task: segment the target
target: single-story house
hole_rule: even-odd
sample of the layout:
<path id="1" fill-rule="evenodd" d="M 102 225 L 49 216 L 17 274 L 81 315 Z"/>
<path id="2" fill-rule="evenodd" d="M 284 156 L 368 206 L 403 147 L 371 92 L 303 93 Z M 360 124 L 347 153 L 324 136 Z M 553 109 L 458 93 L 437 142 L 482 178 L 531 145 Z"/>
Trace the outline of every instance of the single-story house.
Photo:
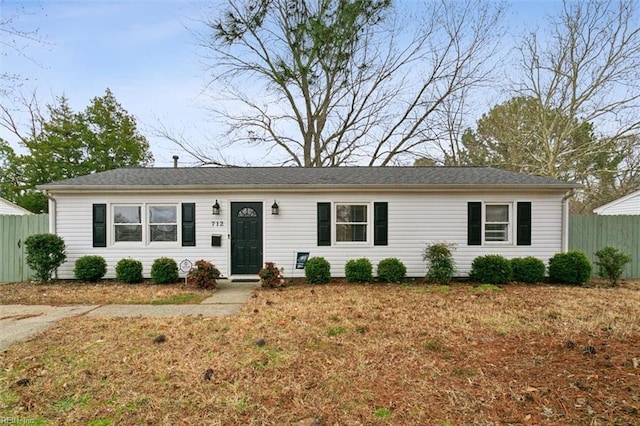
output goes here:
<path id="1" fill-rule="evenodd" d="M 601 215 L 640 215 L 640 189 L 610 202 L 593 210 L 594 214 Z"/>
<path id="2" fill-rule="evenodd" d="M 5 199 L 0 197 L 0 215 L 26 215 L 33 213 L 28 210 L 23 208 Z"/>
<path id="3" fill-rule="evenodd" d="M 143 261 L 145 276 L 149 276 L 153 260 L 162 256 L 174 258 L 178 262 L 205 259 L 214 263 L 224 275 L 233 279 L 255 277 L 265 261 L 271 261 L 284 270 L 285 277 L 303 277 L 305 272 L 301 268 L 306 257 L 322 256 L 330 262 L 333 277 L 343 276 L 346 260 L 365 257 L 375 266 L 382 258 L 397 257 L 407 266 L 407 276 L 424 276 L 426 268 L 422 253 L 428 243 L 446 242 L 456 244 L 454 255 L 460 277 L 468 274 L 473 259 L 478 255 L 499 254 L 509 258 L 533 255 L 544 261 L 568 247 L 568 200 L 578 184 L 486 167 L 348 167 L 326 168 L 266 167 L 220 168 L 123 168 L 41 185 L 49 200 L 50 228 L 66 242 L 68 260 L 58 271 L 59 278 L 73 278 L 74 261 L 85 254 L 102 255 L 108 263 L 107 277 L 115 277 L 115 264 L 124 257 Z"/>

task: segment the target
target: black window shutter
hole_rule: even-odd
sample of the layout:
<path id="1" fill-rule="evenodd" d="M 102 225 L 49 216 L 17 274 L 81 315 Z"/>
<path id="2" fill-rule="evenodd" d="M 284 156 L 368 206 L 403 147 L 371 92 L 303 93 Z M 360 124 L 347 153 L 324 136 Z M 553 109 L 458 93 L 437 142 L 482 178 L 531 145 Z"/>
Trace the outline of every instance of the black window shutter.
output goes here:
<path id="1" fill-rule="evenodd" d="M 93 247 L 106 247 L 106 204 L 93 204 L 92 222 L 93 224 Z"/>
<path id="2" fill-rule="evenodd" d="M 374 205 L 374 245 L 388 245 L 388 202 L 375 202 Z"/>
<path id="3" fill-rule="evenodd" d="M 195 231 L 196 233 L 195 207 L 195 203 L 182 203 L 182 246 L 195 246 L 196 244 Z"/>
<path id="4" fill-rule="evenodd" d="M 531 245 L 531 202 L 517 202 L 517 245 Z"/>
<path id="5" fill-rule="evenodd" d="M 468 202 L 468 245 L 481 245 L 482 241 L 482 202 Z"/>
<path id="6" fill-rule="evenodd" d="M 317 246 L 331 246 L 331 203 L 317 203 Z"/>

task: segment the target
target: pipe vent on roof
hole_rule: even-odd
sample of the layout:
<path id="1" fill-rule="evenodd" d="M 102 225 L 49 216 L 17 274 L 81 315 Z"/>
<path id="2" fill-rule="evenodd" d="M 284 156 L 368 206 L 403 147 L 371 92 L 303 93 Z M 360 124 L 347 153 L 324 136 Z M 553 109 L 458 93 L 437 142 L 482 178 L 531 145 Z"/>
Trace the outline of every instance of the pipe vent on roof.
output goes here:
<path id="1" fill-rule="evenodd" d="M 175 155 L 171 158 L 173 158 L 173 166 L 174 168 L 178 168 L 178 164 L 179 156 Z"/>

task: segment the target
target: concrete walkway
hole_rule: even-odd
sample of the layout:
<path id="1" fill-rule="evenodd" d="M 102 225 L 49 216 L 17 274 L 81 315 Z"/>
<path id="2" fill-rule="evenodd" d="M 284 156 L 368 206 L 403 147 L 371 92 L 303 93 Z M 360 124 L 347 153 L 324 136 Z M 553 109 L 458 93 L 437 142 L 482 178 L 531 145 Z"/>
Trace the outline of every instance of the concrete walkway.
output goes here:
<path id="1" fill-rule="evenodd" d="M 247 301 L 251 294 L 260 284 L 256 282 L 244 283 L 231 283 L 227 281 L 218 281 L 218 287 L 212 296 L 206 299 L 198 305 L 107 305 L 101 306 L 87 313 L 87 315 L 92 317 L 101 316 L 124 317 L 156 317 L 197 316 L 211 317 L 232 315 L 238 313 L 243 304 Z"/>
<path id="2" fill-rule="evenodd" d="M 62 306 L 34 305 L 0 305 L 0 351 L 14 343 L 30 337 L 44 330 L 57 321 L 64 318 L 83 315 L 91 317 L 107 316 L 116 317 L 161 317 L 194 316 L 212 317 L 232 315 L 238 313 L 242 306 L 247 301 L 254 290 L 259 287 L 259 283 L 255 282 L 245 283 L 231 283 L 227 281 L 219 281 L 218 286 L 213 295 L 197 305 L 84 305 Z"/>

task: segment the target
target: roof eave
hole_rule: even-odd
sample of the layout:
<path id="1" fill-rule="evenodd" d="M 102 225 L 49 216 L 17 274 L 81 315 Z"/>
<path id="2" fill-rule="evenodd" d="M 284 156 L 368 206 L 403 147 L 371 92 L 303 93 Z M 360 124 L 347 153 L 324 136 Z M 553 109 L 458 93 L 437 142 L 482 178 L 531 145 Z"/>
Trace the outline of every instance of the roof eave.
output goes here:
<path id="1" fill-rule="evenodd" d="M 172 192 L 198 192 L 215 190 L 220 192 L 281 191 L 291 192 L 310 191 L 326 192 L 335 191 L 383 191 L 387 190 L 400 191 L 460 191 L 472 189 L 477 190 L 530 190 L 561 191 L 581 188 L 584 186 L 574 183 L 562 183 L 558 184 L 399 184 L 395 185 L 385 184 L 341 184 L 337 185 L 333 184 L 264 184 L 202 185 L 137 185 L 133 186 L 127 185 L 40 185 L 36 188 L 52 193 L 59 192 L 88 193 L 93 192 L 147 192 L 151 191 Z"/>
<path id="2" fill-rule="evenodd" d="M 598 214 L 610 208 L 617 206 L 617 205 L 635 197 L 639 195 L 640 195 L 640 190 L 638 190 L 619 198 L 615 199 L 610 202 L 599 207 L 593 209 L 594 214 Z"/>

